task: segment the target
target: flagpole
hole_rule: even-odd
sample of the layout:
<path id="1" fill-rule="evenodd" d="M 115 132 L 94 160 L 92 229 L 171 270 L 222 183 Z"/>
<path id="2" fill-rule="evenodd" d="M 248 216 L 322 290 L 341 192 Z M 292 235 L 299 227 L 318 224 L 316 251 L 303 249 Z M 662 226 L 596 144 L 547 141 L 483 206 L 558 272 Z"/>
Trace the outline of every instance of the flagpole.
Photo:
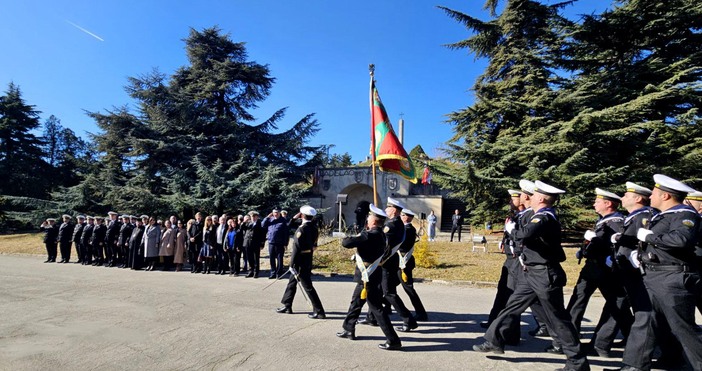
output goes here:
<path id="1" fill-rule="evenodd" d="M 374 114 L 375 111 L 374 106 L 373 87 L 374 83 L 374 71 L 375 67 L 374 64 L 369 64 L 370 82 L 370 99 L 371 121 L 371 150 L 372 172 L 373 189 L 374 205 L 378 205 L 377 183 L 376 178 L 376 156 L 375 149 L 376 145 L 375 141 Z"/>

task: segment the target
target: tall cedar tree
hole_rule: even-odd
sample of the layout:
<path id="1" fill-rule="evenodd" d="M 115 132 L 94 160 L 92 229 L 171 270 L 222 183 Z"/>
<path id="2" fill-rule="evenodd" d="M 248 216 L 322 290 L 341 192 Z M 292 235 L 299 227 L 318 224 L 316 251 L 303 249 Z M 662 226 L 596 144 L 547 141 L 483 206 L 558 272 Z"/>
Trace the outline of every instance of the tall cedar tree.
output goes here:
<path id="1" fill-rule="evenodd" d="M 0 194 L 27 197 L 42 198 L 48 195 L 49 187 L 47 175 L 48 164 L 44 161 L 43 142 L 32 132 L 40 127 L 39 112 L 35 110 L 33 106 L 26 104 L 22 96 L 19 86 L 10 83 L 4 96 L 0 96 L 0 175 Z"/>
<path id="2" fill-rule="evenodd" d="M 199 31 L 192 29 L 185 42 L 189 65 L 180 68 L 170 77 L 156 71 L 130 79 L 126 90 L 138 103 L 138 113 L 133 114 L 124 109 L 105 114 L 91 113 L 103 132 L 93 136 L 103 156 L 94 180 L 108 190 L 103 196 L 105 205 L 127 212 L 174 213 L 188 217 L 198 210 L 220 213 L 227 211 L 267 210 L 274 206 L 293 207 L 301 190 L 293 184 L 305 179 L 304 173 L 308 168 L 307 160 L 318 156 L 322 149 L 305 144 L 319 128 L 312 115 L 306 116 L 287 131 L 274 133 L 285 112 L 282 108 L 261 124 L 251 124 L 255 119 L 250 111 L 268 96 L 274 80 L 270 75 L 268 66 L 249 61 L 244 43 L 236 43 L 215 27 Z"/>
<path id="3" fill-rule="evenodd" d="M 552 71 L 558 67 L 554 58 L 562 44 L 561 32 L 568 23 L 557 11 L 565 4 L 543 5 L 536 1 L 517 0 L 507 2 L 503 11 L 491 20 L 483 21 L 455 10 L 441 7 L 450 17 L 458 21 L 475 34 L 467 39 L 448 45 L 454 49 L 467 49 L 478 58 L 487 58 L 488 66 L 473 87 L 476 102 L 468 108 L 449 114 L 449 120 L 454 126 L 454 135 L 448 143 L 448 154 L 456 162 L 452 165 L 445 164 L 436 168 L 437 182 L 453 189 L 456 195 L 467 202 L 473 222 L 480 223 L 486 220 L 496 220 L 503 212 L 506 194 L 500 190 L 514 187 L 525 173 L 530 173 L 534 176 L 541 174 L 530 169 L 534 161 L 530 154 L 532 148 L 525 146 L 524 136 L 540 130 L 554 120 L 554 116 L 560 114 L 552 105 L 557 88 L 563 81 Z M 495 2 L 487 2 L 485 6 L 494 11 Z"/>

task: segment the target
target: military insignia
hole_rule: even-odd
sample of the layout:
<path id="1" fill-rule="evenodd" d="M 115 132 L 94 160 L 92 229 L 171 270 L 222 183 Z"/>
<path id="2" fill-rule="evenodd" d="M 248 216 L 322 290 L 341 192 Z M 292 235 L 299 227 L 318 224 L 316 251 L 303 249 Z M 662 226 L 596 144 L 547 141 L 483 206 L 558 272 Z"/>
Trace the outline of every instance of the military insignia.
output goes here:
<path id="1" fill-rule="evenodd" d="M 531 223 L 537 223 L 541 222 L 541 219 L 539 218 L 535 218 L 531 220 Z"/>
<path id="2" fill-rule="evenodd" d="M 384 233 L 386 233 L 391 229 L 387 226 L 385 226 L 383 229 Z"/>
<path id="3" fill-rule="evenodd" d="M 645 218 L 641 220 L 641 222 L 644 227 L 649 223 L 649 219 Z"/>
<path id="4" fill-rule="evenodd" d="M 301 237 L 302 233 L 299 231 L 298 231 L 295 236 L 299 239 Z"/>
<path id="5" fill-rule="evenodd" d="M 695 224 L 694 221 L 687 219 L 686 219 L 682 221 L 682 223 L 683 225 L 689 228 L 694 227 Z"/>

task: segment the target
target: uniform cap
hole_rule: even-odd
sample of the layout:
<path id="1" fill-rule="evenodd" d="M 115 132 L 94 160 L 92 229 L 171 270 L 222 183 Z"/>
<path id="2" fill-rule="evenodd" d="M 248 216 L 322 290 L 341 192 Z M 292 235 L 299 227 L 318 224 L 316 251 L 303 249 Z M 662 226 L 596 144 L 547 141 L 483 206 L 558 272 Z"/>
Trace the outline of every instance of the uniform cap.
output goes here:
<path id="1" fill-rule="evenodd" d="M 55 222 L 57 220 L 54 218 L 47 218 L 46 221 L 49 222 L 53 222 L 51 221 Z"/>
<path id="2" fill-rule="evenodd" d="M 316 209 L 308 205 L 305 205 L 300 208 L 300 213 L 304 215 L 311 216 L 315 216 L 317 213 Z"/>
<path id="3" fill-rule="evenodd" d="M 521 191 L 527 194 L 528 195 L 532 195 L 534 192 L 535 186 L 534 182 L 525 179 L 521 179 L 523 180 L 520 180 L 519 185 L 521 189 Z"/>
<path id="4" fill-rule="evenodd" d="M 534 192 L 536 192 L 547 195 L 557 195 L 565 193 L 565 191 L 545 183 L 538 180 L 533 184 L 535 185 Z"/>
<path id="5" fill-rule="evenodd" d="M 62 217 L 64 219 L 72 219 L 72 217 L 71 216 L 67 214 L 63 214 Z"/>
<path id="6" fill-rule="evenodd" d="M 279 211 L 279 209 L 277 208 L 275 208 L 271 211 L 274 213 L 278 213 Z"/>
<path id="7" fill-rule="evenodd" d="M 140 218 L 143 219 L 147 219 L 148 221 L 149 217 L 148 215 L 141 215 Z"/>
<path id="8" fill-rule="evenodd" d="M 398 200 L 394 198 L 388 197 L 387 200 L 387 205 L 390 206 L 402 209 L 406 208 L 405 207 L 405 205 L 401 202 Z"/>
<path id="9" fill-rule="evenodd" d="M 131 215 L 130 218 L 132 220 L 136 220 L 140 218 L 135 215 Z"/>
<path id="10" fill-rule="evenodd" d="M 598 188 L 595 189 L 596 197 L 596 198 L 600 198 L 612 201 L 615 201 L 620 202 L 622 198 L 614 193 Z"/>
<path id="11" fill-rule="evenodd" d="M 86 218 L 86 216 L 81 214 L 82 215 L 78 215 L 77 218 L 79 220 L 85 220 Z"/>
<path id="12" fill-rule="evenodd" d="M 698 201 L 702 201 L 702 192 L 699 191 L 689 192 L 688 194 L 686 198 L 686 199 L 691 200 Z"/>
<path id="13" fill-rule="evenodd" d="M 510 189 L 507 190 L 507 191 L 511 198 L 512 197 L 518 197 L 520 196 L 522 192 L 518 190 Z"/>
<path id="14" fill-rule="evenodd" d="M 652 194 L 651 190 L 645 187 L 639 185 L 632 182 L 626 182 L 626 191 L 634 193 L 648 197 Z"/>
<path id="15" fill-rule="evenodd" d="M 120 216 L 120 219 L 130 219 L 130 216 L 125 214 L 125 215 Z"/>
<path id="16" fill-rule="evenodd" d="M 380 218 L 387 218 L 387 214 L 382 210 L 378 208 L 373 204 L 370 204 L 369 207 L 369 214 L 374 215 Z"/>
<path id="17" fill-rule="evenodd" d="M 92 216 L 86 216 L 87 220 L 93 220 L 96 219 Z"/>
<path id="18" fill-rule="evenodd" d="M 247 213 L 251 216 L 258 215 L 260 214 L 256 211 L 249 211 L 249 213 Z"/>
<path id="19" fill-rule="evenodd" d="M 281 210 L 280 213 L 283 214 L 287 214 L 288 213 L 287 210 Z"/>
<path id="20" fill-rule="evenodd" d="M 114 211 L 109 211 L 108 214 L 108 215 L 112 216 L 110 215 L 118 215 L 118 213 Z"/>
<path id="21" fill-rule="evenodd" d="M 104 220 L 105 218 L 101 216 L 96 216 L 95 219 L 98 220 Z"/>
<path id="22" fill-rule="evenodd" d="M 683 195 L 693 192 L 695 192 L 695 190 L 687 185 L 677 180 L 662 174 L 655 174 L 654 177 L 655 187 L 669 193 L 673 193 Z"/>
<path id="23" fill-rule="evenodd" d="M 401 211 L 401 215 L 402 214 L 415 217 L 416 215 L 412 210 L 405 208 Z"/>

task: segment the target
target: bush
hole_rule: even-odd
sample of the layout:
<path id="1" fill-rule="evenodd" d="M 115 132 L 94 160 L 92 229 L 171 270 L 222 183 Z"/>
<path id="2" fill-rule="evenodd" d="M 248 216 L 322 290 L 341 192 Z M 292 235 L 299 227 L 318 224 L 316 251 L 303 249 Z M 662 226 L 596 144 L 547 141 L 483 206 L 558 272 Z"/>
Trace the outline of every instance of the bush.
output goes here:
<path id="1" fill-rule="evenodd" d="M 429 248 L 428 238 L 426 234 L 423 234 L 420 239 L 415 245 L 413 254 L 415 258 L 415 262 L 418 267 L 427 268 L 435 268 L 438 264 L 436 254 L 432 251 Z"/>

